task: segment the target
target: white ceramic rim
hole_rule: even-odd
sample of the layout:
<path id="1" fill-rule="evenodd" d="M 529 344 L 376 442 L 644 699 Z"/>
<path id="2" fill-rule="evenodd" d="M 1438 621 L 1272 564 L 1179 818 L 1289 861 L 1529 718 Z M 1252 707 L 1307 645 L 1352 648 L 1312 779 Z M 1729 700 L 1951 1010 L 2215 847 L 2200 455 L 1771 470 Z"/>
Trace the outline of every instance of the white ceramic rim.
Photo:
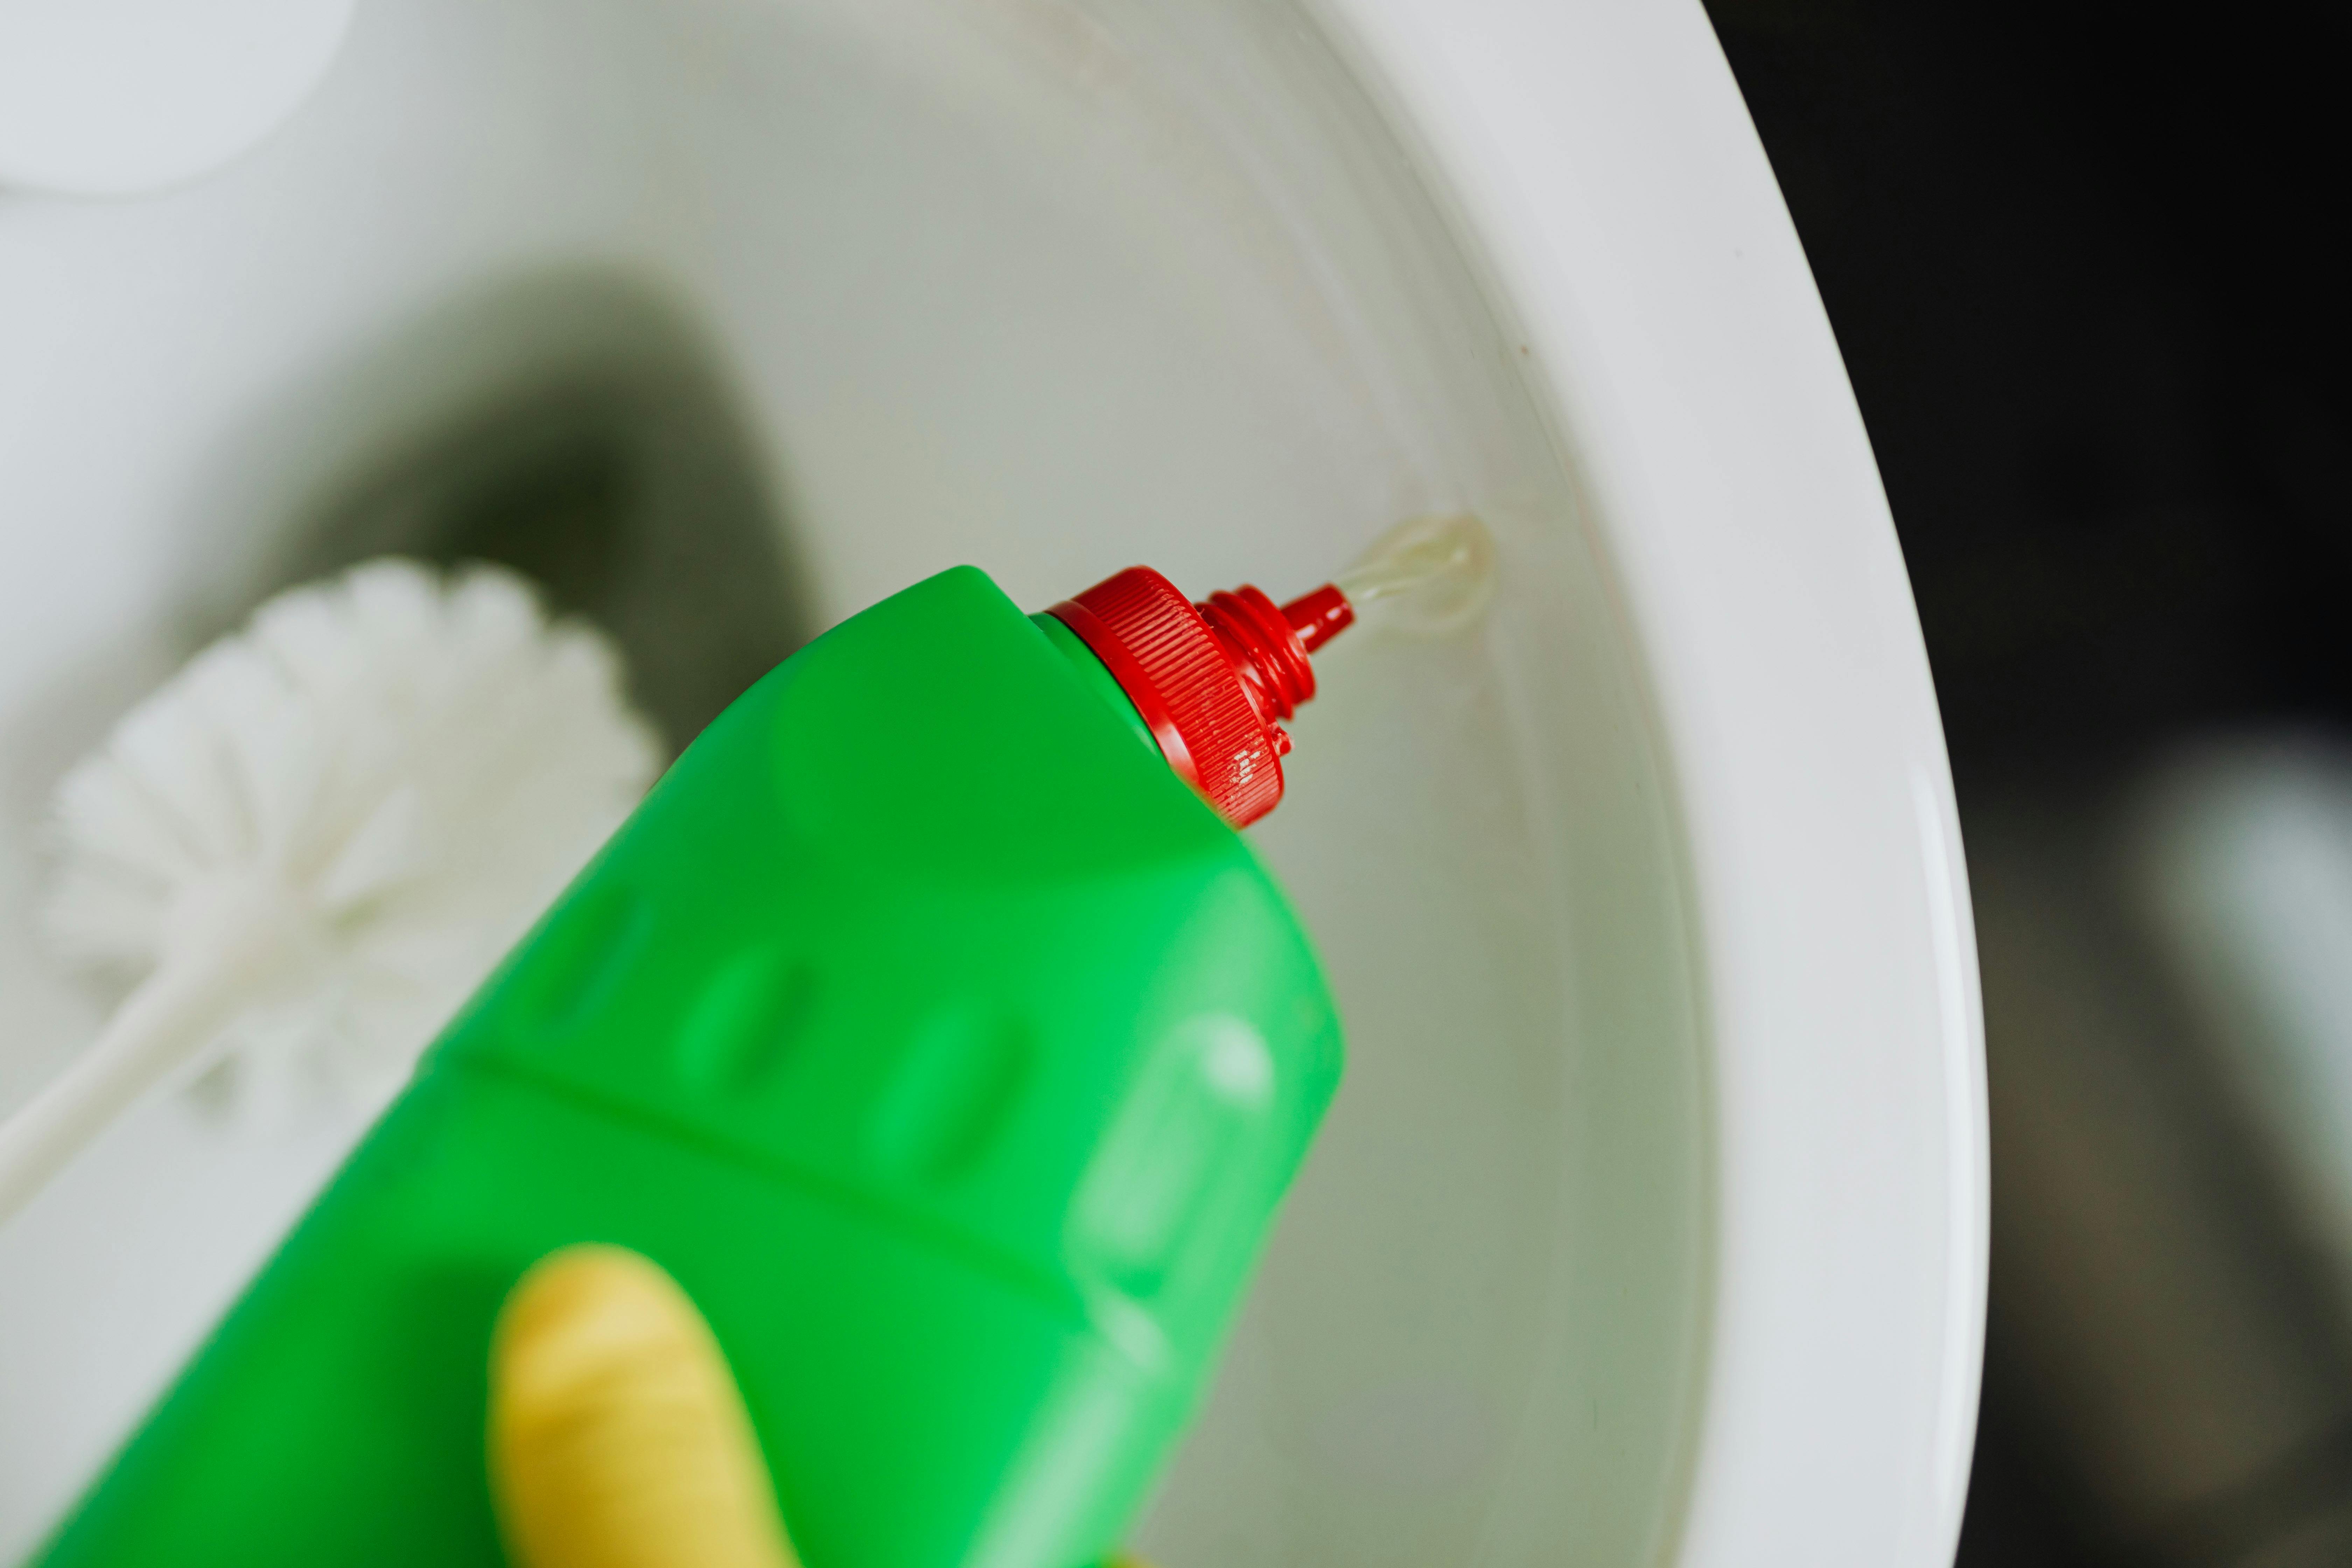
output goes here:
<path id="1" fill-rule="evenodd" d="M 355 0 L 85 0 L 70 7 L 47 5 L 42 0 L 0 0 L 0 185 L 75 196 L 126 196 L 168 190 L 218 169 L 255 147 L 297 113 L 330 69 L 351 26 Z"/>
<path id="2" fill-rule="evenodd" d="M 1956 1546 L 1975 1426 L 1986 1286 L 1988 1159 L 1981 1019 L 1967 887 L 1948 761 L 1916 610 L 1864 429 L 1801 247 L 1736 85 L 1698 0 L 1322 0 L 1329 29 L 1411 141 L 1522 342 L 1639 643 L 1687 843 L 1716 1125 L 1713 1302 L 1687 1509 L 1668 1555 L 1685 1564 L 1947 1564 Z"/>

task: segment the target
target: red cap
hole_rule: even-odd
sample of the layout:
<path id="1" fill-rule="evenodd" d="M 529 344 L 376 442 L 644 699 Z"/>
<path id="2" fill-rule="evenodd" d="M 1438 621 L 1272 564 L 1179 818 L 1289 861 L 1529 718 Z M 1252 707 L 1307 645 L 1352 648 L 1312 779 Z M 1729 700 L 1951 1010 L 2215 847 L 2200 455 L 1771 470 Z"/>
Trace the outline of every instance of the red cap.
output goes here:
<path id="1" fill-rule="evenodd" d="M 1353 621 L 1353 610 L 1337 586 L 1327 585 L 1280 607 L 1255 587 L 1245 585 L 1195 605 L 1159 573 L 1139 565 L 1119 573 L 1049 611 L 1086 643 L 1121 687 L 1155 737 L 1169 763 L 1237 828 L 1271 811 L 1284 790 L 1278 758 L 1290 747 L 1280 723 L 1314 695 L 1316 683 L 1308 655 Z"/>

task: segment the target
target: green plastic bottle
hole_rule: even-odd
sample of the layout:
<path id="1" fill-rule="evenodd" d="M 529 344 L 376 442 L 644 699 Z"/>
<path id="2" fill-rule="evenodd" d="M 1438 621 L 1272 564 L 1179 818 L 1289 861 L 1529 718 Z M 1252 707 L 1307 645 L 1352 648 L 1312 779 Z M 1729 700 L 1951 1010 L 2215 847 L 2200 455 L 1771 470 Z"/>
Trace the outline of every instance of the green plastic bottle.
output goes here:
<path id="1" fill-rule="evenodd" d="M 1268 1226 L 1339 1081 L 1340 1029 L 1308 942 L 1274 882 L 1234 830 L 1279 797 L 1283 718 L 1314 689 L 1306 654 L 1350 616 L 1336 588 L 1278 609 L 1251 588 L 1196 606 L 1140 567 L 1032 618 L 971 567 L 925 581 L 837 626 L 766 677 L 705 732 L 437 1041 L 397 1100 L 45 1552 L 53 1568 L 467 1566 L 503 1561 L 484 1475 L 485 1366 L 494 1313 L 527 1266 L 569 1242 L 619 1243 L 660 1263 L 706 1313 L 738 1377 L 807 1568 L 1083 1568 L 1113 1549 L 1197 1401 Z"/>

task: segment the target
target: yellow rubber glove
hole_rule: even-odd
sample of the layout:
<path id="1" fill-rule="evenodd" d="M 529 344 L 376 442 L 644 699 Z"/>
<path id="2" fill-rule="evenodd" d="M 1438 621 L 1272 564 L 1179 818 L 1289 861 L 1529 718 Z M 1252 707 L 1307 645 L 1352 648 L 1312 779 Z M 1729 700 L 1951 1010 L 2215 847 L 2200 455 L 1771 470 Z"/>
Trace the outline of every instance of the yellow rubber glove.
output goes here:
<path id="1" fill-rule="evenodd" d="M 509 1557 L 518 1568 L 798 1568 L 750 1421 L 719 1345 L 686 1294 L 649 1259 L 618 1247 L 583 1245 L 551 1254 L 523 1276 L 503 1307 L 492 1341 L 488 1446 L 491 1486 Z"/>
<path id="2" fill-rule="evenodd" d="M 551 1254 L 529 1270 L 508 1296 L 492 1337 L 488 1445 L 491 1490 L 514 1568 L 798 1568 L 751 1425 L 716 1340 L 685 1292 L 658 1267 L 638 1254 L 611 1246 L 577 1246 Z M 1104 1568 L 1149 1568 L 1123 1554 Z"/>

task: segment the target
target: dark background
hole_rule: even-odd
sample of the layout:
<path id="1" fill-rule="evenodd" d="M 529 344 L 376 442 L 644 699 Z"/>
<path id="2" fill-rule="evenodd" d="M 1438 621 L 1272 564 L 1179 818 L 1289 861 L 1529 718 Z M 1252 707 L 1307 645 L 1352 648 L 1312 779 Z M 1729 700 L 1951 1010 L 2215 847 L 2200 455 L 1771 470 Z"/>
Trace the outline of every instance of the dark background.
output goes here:
<path id="1" fill-rule="evenodd" d="M 2251 710 L 2346 710 L 2345 616 L 2352 440 L 2347 439 L 2345 110 L 2352 95 L 2352 37 L 2341 8 L 2217 7 L 2202 13 L 2126 5 L 1869 4 L 1869 0 L 1716 0 L 1717 26 L 1806 247 L 1870 430 L 1911 569 L 1962 792 L 1989 770 L 2095 760 L 2169 726 Z"/>
<path id="2" fill-rule="evenodd" d="M 2058 845 L 2096 840 L 2122 780 L 2186 736 L 2268 724 L 2340 729 L 2352 720 L 2346 597 L 2352 582 L 2352 400 L 2347 396 L 2347 106 L 2352 88 L 2352 32 L 2342 8 L 1870 3 L 1866 0 L 1714 0 L 1711 11 L 1809 255 L 1877 455 L 1911 573 L 1950 744 L 1988 954 L 1998 955 L 2009 866 L 2057 889 L 2093 888 L 2097 870 L 2065 871 Z M 2175 1278 L 2223 1268 L 2277 1282 L 2270 1336 L 2289 1378 L 2346 1392 L 2340 1419 L 2305 1420 L 2251 1461 L 2165 1488 L 2117 1480 L 2098 1433 L 2037 1370 L 2051 1363 L 2002 1243 L 2004 1226 L 2071 1200 L 2017 1173 L 2051 1167 L 2028 1138 L 2098 1142 L 2114 1129 L 2021 1131 L 2002 1120 L 2003 1090 L 2034 1079 L 2022 999 L 1988 956 L 1987 1004 L 1995 1109 L 1994 1295 L 1984 1418 L 1960 1559 L 1965 1565 L 2352 1563 L 2352 1534 L 2314 1546 L 2314 1522 L 2352 1510 L 2352 1322 L 2265 1201 L 2260 1128 L 2141 1127 L 2140 1143 L 2217 1149 L 2196 1179 L 2235 1215 L 2224 1257 L 2174 1258 Z M 2140 961 L 2105 936 L 2095 889 L 2052 917 L 2117 975 Z M 2136 1292 L 2163 1306 L 2163 1268 L 2033 1283 L 2061 1290 Z M 2165 1033 L 2161 976 L 2119 982 L 2153 1020 L 2130 1039 Z M 2152 1045 L 2117 1069 L 2136 1080 L 2189 1071 Z M 2196 1396 L 2146 1415 L 2198 1441 Z M 2128 1138 L 2099 1144 L 2102 1171 L 2132 1186 Z M 2195 1325 L 2180 1325 L 2162 1362 L 2203 1354 Z"/>

